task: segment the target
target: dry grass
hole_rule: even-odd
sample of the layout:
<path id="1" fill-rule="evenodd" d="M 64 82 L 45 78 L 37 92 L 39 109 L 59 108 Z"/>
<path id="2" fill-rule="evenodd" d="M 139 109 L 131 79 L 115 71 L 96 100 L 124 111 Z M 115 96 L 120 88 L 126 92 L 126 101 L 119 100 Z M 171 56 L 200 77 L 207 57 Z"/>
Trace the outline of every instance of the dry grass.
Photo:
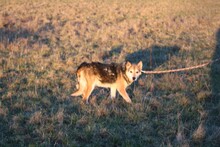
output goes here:
<path id="1" fill-rule="evenodd" d="M 219 63 L 201 69 L 185 72 L 160 75 L 143 75 L 137 82 L 130 86 L 127 90 L 134 104 L 127 105 L 119 95 L 113 102 L 109 97 L 109 90 L 103 89 L 95 90 L 90 99 L 90 105 L 83 104 L 80 98 L 73 98 L 69 95 L 75 90 L 76 78 L 74 74 L 77 67 L 82 61 L 122 62 L 126 59 L 135 62 L 143 60 L 145 70 L 160 70 L 170 68 L 180 68 L 195 65 L 220 57 L 219 47 L 220 43 L 220 2 L 216 0 L 184 0 L 128 0 L 124 1 L 108 0 L 101 1 L 95 0 L 90 1 L 86 0 L 57 0 L 52 2 L 48 0 L 34 0 L 30 1 L 24 0 L 12 1 L 0 0 L 0 130 L 1 134 L 0 141 L 0 146 L 125 146 L 215 146 L 219 145 L 220 111 L 220 86 L 218 82 L 220 78 Z"/>

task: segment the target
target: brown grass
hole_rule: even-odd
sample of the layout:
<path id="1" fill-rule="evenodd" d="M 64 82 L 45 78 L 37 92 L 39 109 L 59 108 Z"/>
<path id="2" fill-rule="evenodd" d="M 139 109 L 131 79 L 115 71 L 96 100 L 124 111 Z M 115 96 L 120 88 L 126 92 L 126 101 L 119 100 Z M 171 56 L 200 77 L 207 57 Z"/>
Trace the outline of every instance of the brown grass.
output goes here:
<path id="1" fill-rule="evenodd" d="M 95 0 L 63 0 L 59 1 L 39 0 L 20 0 L 16 1 L 10 0 L 0 0 L 0 131 L 3 137 L 0 138 L 0 146 L 141 146 L 218 146 L 220 122 L 219 85 L 216 81 L 220 80 L 218 63 L 198 70 L 160 75 L 142 75 L 138 81 L 126 89 L 135 104 L 127 105 L 119 95 L 114 101 L 109 98 L 109 89 L 95 89 L 90 98 L 90 105 L 83 104 L 80 97 L 73 98 L 69 96 L 76 88 L 75 70 L 82 61 L 119 62 L 130 60 L 134 62 L 143 61 L 145 70 L 160 70 L 187 67 L 203 63 L 219 56 L 218 48 L 219 40 L 218 33 L 220 21 L 220 2 L 216 0 L 184 0 L 125 0 L 105 0 L 101 1 Z"/>

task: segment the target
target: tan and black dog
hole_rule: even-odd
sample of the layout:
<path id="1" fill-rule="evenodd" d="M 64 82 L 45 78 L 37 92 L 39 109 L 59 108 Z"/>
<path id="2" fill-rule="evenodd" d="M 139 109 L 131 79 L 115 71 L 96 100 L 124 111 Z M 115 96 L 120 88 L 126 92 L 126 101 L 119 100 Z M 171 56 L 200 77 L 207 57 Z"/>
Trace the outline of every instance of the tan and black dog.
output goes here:
<path id="1" fill-rule="evenodd" d="M 131 64 L 131 63 L 127 61 L 127 62 L 120 64 L 113 63 L 109 64 L 104 64 L 97 62 L 88 63 L 84 62 L 79 66 L 76 73 L 77 73 L 77 78 L 78 82 L 77 87 L 78 90 L 70 96 L 77 96 L 82 95 L 83 100 L 87 103 L 90 95 L 93 90 L 96 86 L 101 87 L 110 88 L 111 94 L 111 98 L 115 98 L 116 94 L 116 89 L 122 97 L 123 97 L 126 102 L 131 103 L 131 100 L 126 91 L 126 88 L 140 76 L 142 70 L 143 64 L 141 60 L 138 64 Z"/>

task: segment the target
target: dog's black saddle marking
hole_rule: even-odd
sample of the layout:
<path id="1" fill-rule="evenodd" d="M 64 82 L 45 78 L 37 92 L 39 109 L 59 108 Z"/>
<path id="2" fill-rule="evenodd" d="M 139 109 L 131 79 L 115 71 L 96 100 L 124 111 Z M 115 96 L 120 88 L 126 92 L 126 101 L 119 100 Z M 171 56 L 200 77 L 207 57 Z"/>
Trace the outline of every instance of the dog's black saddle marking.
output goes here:
<path id="1" fill-rule="evenodd" d="M 114 83 L 117 79 L 118 74 L 117 71 L 118 65 L 114 63 L 110 64 L 104 64 L 97 62 L 93 62 L 92 65 L 93 69 L 94 67 L 95 75 L 96 73 L 99 77 L 101 82 L 104 83 Z"/>

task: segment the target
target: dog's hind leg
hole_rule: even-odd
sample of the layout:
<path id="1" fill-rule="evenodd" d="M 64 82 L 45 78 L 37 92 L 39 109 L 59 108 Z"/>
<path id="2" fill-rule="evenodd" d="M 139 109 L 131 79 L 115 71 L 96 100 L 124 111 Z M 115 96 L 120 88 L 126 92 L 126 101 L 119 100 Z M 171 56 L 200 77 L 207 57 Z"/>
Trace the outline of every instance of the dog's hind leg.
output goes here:
<path id="1" fill-rule="evenodd" d="M 75 96 L 83 95 L 82 94 L 82 90 L 80 89 L 75 92 L 70 95 L 74 97 Z"/>
<path id="2" fill-rule="evenodd" d="M 88 98 L 89 100 L 89 97 L 93 90 L 95 86 L 93 85 L 88 84 L 86 89 L 83 94 L 83 101 L 85 101 L 87 105 L 89 103 Z"/>
<path id="3" fill-rule="evenodd" d="M 82 95 L 85 90 L 87 83 L 85 79 L 83 78 L 79 78 L 78 76 L 78 82 L 79 82 L 76 86 L 78 90 L 72 94 L 70 95 L 73 96 L 77 96 Z"/>
<path id="4" fill-rule="evenodd" d="M 72 94 L 70 95 L 73 96 L 77 96 L 82 95 L 86 85 L 85 81 L 84 84 L 82 80 L 77 86 L 78 90 Z"/>

